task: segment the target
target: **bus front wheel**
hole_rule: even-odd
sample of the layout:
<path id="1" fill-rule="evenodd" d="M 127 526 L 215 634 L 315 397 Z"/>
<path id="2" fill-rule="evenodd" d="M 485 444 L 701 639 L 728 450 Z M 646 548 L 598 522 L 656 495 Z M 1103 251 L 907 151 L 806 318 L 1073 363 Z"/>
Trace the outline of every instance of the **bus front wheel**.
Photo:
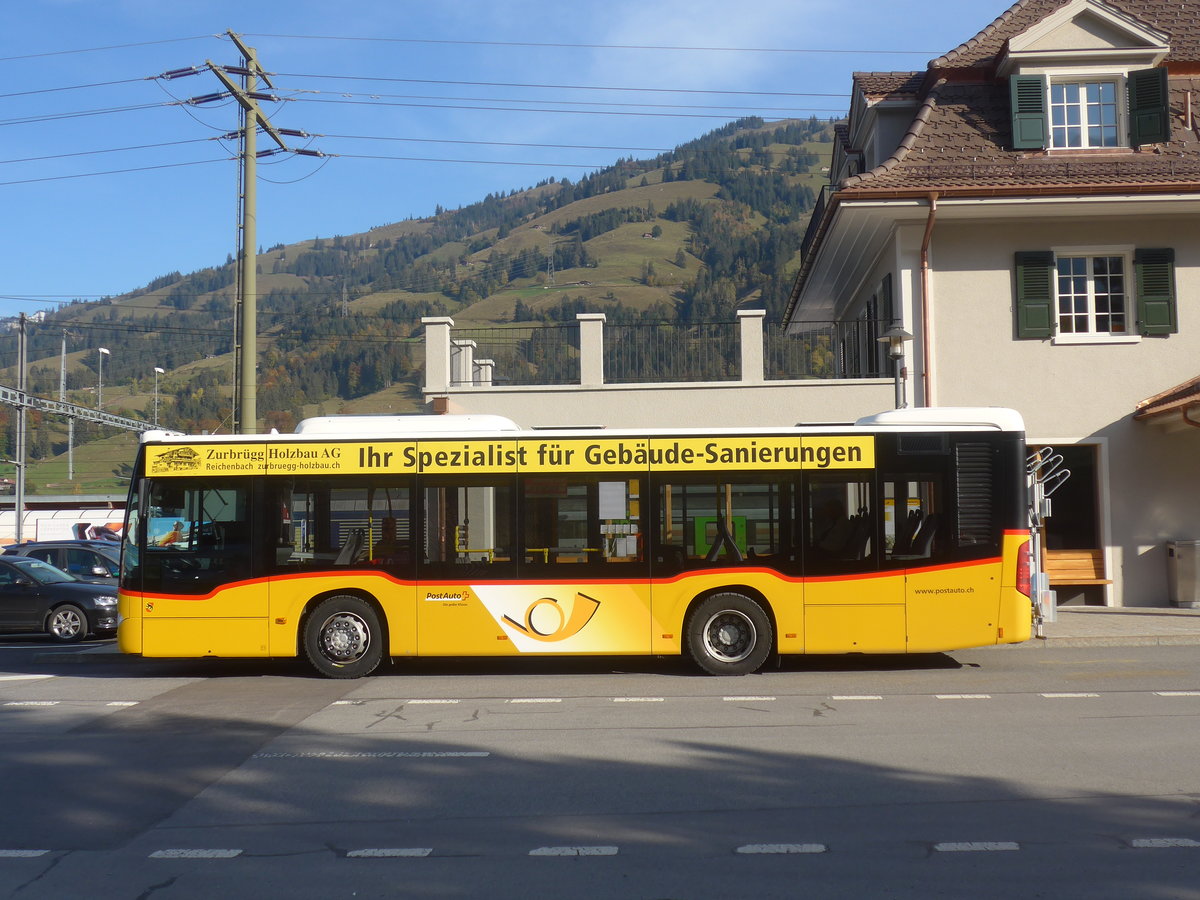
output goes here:
<path id="1" fill-rule="evenodd" d="M 770 619 L 760 605 L 748 597 L 735 593 L 721 593 L 706 598 L 691 613 L 686 631 L 688 651 L 697 665 L 706 672 L 716 675 L 744 675 L 758 670 L 766 660 L 772 648 L 773 632 Z"/>
<path id="2" fill-rule="evenodd" d="M 309 661 L 320 674 L 333 678 L 356 678 L 370 674 L 380 663 L 383 651 L 382 630 L 378 616 L 372 606 L 358 597 L 342 595 L 328 598 L 316 606 L 308 617 L 304 631 L 304 650 Z"/>

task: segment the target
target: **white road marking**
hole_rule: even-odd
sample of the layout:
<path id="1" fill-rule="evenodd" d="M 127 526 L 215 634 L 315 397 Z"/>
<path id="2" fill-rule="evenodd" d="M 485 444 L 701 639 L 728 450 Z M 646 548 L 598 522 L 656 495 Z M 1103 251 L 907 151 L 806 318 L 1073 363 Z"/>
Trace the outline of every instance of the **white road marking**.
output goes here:
<path id="1" fill-rule="evenodd" d="M 105 704 L 110 707 L 130 707 L 138 705 L 139 701 L 114 701 Z"/>
<path id="2" fill-rule="evenodd" d="M 350 851 L 346 854 L 348 858 L 421 858 L 429 856 L 433 852 L 431 848 L 368 848 Z"/>
<path id="3" fill-rule="evenodd" d="M 990 694 L 939 694 L 934 697 L 939 700 L 977 700 L 992 699 Z"/>
<path id="4" fill-rule="evenodd" d="M 1200 691 L 1158 691 L 1154 693 L 1158 696 L 1167 697 L 1193 697 L 1200 696 Z"/>
<path id="5" fill-rule="evenodd" d="M 56 677 L 51 674 L 17 674 L 15 675 L 8 675 L 0 676 L 0 681 L 41 680 Z"/>
<path id="6" fill-rule="evenodd" d="M 422 758 L 485 758 L 491 756 L 489 751 L 388 751 L 366 752 L 340 751 L 310 751 L 308 752 L 264 752 L 253 754 L 250 759 L 399 759 Z"/>
<path id="7" fill-rule="evenodd" d="M 0 858 L 36 858 L 44 855 L 50 852 L 49 850 L 39 849 L 0 849 Z"/>
<path id="8" fill-rule="evenodd" d="M 188 849 L 175 848 L 155 851 L 148 858 L 163 859 L 228 859 L 238 857 L 243 851 L 239 849 Z"/>
<path id="9" fill-rule="evenodd" d="M 1148 839 L 1136 839 L 1131 841 L 1131 846 L 1138 848 L 1191 848 L 1200 847 L 1200 842 L 1192 839 L 1184 838 L 1152 838 Z"/>
<path id="10" fill-rule="evenodd" d="M 10 701 L 5 703 L 4 706 L 21 707 L 49 707 L 58 705 L 61 701 L 34 701 Z"/>
<path id="11" fill-rule="evenodd" d="M 619 848 L 615 846 L 555 846 L 537 848 L 529 852 L 529 856 L 551 856 L 558 857 L 569 856 L 573 857 L 584 856 L 616 856 Z"/>
<path id="12" fill-rule="evenodd" d="M 837 701 L 875 700 L 876 701 L 883 699 L 882 695 L 834 695 L 829 699 Z"/>
<path id="13" fill-rule="evenodd" d="M 515 704 L 521 703 L 550 704 L 562 702 L 562 698 L 512 698 L 505 702 Z"/>
<path id="14" fill-rule="evenodd" d="M 1020 849 L 1019 844 L 1015 842 L 944 842 L 935 844 L 933 849 L 938 852 L 982 852 L 1005 851 L 1015 851 Z"/>
<path id="15" fill-rule="evenodd" d="M 1062 699 L 1085 698 L 1097 698 L 1101 695 L 1097 693 L 1082 692 L 1072 693 L 1068 692 L 1066 693 L 1044 693 L 1039 696 L 1048 699 Z"/>
<path id="16" fill-rule="evenodd" d="M 723 702 L 766 702 L 775 701 L 777 698 L 773 696 L 727 696 L 722 698 Z"/>
<path id="17" fill-rule="evenodd" d="M 457 704 L 461 702 L 459 699 L 411 699 L 406 702 L 409 704 L 418 705 Z"/>
<path id="18" fill-rule="evenodd" d="M 828 848 L 826 845 L 817 843 L 805 843 L 801 844 L 751 844 L 738 847 L 735 852 L 739 854 L 814 854 L 827 852 Z"/>
<path id="19" fill-rule="evenodd" d="M 613 697 L 614 702 L 643 703 L 650 703 L 665 702 L 665 698 L 661 697 Z"/>

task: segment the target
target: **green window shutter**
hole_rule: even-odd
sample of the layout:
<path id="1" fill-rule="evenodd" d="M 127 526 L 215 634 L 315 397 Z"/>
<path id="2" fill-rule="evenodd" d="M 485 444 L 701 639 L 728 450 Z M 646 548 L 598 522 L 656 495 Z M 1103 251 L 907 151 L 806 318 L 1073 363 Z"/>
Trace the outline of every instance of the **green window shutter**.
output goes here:
<path id="1" fill-rule="evenodd" d="M 1015 330 L 1017 339 L 1041 339 L 1053 337 L 1055 323 L 1054 302 L 1054 254 L 1049 251 L 1020 251 L 1015 254 L 1016 295 L 1015 310 Z"/>
<path id="2" fill-rule="evenodd" d="M 1136 249 L 1135 254 L 1137 326 L 1141 335 L 1161 335 L 1172 334 L 1178 331 L 1175 289 L 1174 264 L 1174 250 L 1170 248 L 1158 249 Z"/>
<path id="3" fill-rule="evenodd" d="M 1130 144 L 1135 147 L 1144 144 L 1164 142 L 1170 140 L 1169 95 L 1166 68 L 1155 68 L 1130 72 L 1128 78 L 1128 95 L 1130 134 Z"/>
<path id="4" fill-rule="evenodd" d="M 1010 77 L 1010 96 L 1012 120 L 1013 149 L 1043 149 L 1048 146 L 1047 87 L 1045 76 L 1023 76 L 1015 75 Z"/>

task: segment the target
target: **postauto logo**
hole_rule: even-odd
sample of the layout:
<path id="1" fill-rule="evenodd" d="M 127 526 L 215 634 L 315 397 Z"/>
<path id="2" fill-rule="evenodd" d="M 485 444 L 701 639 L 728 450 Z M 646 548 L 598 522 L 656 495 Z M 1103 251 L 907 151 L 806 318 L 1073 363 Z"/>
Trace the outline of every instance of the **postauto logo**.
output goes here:
<path id="1" fill-rule="evenodd" d="M 542 597 L 530 603 L 519 620 L 507 614 L 502 617 L 503 623 L 530 638 L 544 642 L 557 642 L 575 636 L 586 626 L 600 606 L 599 601 L 576 591 L 573 599 L 563 601 L 550 597 Z"/>

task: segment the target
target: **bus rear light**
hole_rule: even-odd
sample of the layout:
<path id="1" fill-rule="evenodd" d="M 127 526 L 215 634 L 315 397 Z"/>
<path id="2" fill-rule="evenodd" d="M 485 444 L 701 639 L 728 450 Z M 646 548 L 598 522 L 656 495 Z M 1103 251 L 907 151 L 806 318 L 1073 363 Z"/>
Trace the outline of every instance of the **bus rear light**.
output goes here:
<path id="1" fill-rule="evenodd" d="M 1016 589 L 1027 597 L 1031 597 L 1031 562 L 1030 541 L 1024 541 L 1018 549 L 1017 559 Z"/>

